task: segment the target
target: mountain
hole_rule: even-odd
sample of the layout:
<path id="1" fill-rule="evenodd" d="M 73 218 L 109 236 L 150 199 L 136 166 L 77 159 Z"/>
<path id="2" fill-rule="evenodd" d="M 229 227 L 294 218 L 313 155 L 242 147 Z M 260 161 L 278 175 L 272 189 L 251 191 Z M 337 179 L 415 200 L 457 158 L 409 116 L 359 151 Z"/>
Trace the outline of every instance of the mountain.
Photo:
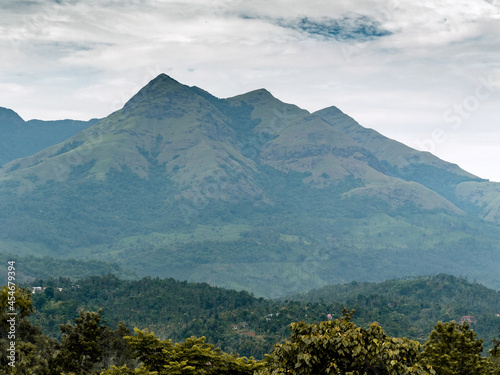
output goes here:
<path id="1" fill-rule="evenodd" d="M 491 287 L 500 288 L 499 266 L 500 234 L 498 184 L 488 182 L 426 152 L 419 152 L 362 126 L 334 106 L 312 113 L 281 101 L 264 89 L 225 99 L 219 99 L 200 88 L 186 86 L 163 74 L 145 86 L 119 110 L 63 142 L 49 147 L 31 156 L 7 163 L 0 170 L 0 252 L 114 262 L 140 276 L 148 275 L 207 282 L 230 288 L 250 290 L 260 296 L 276 297 L 325 285 L 353 281 L 379 281 L 389 278 L 446 272 L 476 279 Z"/>
<path id="2" fill-rule="evenodd" d="M 91 126 L 97 122 L 97 119 L 86 121 L 65 120 L 53 121 L 30 120 L 26 122 L 16 113 L 10 109 L 0 107 L 0 166 L 6 163 L 16 159 L 29 156 L 46 148 L 55 144 L 60 143 L 77 133 Z"/>

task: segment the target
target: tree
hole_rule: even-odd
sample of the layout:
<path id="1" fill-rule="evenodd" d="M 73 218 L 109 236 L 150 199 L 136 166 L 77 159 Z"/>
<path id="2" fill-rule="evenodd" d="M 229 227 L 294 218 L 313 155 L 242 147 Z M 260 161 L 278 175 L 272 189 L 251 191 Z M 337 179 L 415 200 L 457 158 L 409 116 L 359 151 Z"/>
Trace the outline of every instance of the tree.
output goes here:
<path id="1" fill-rule="evenodd" d="M 55 344 L 55 340 L 51 339 L 44 335 L 38 327 L 32 325 L 27 319 L 33 311 L 31 294 L 28 289 L 20 288 L 14 285 L 2 286 L 0 293 L 0 352 L 7 354 L 0 357 L 0 368 L 5 374 L 32 375 L 30 374 L 44 375 L 49 374 L 49 362 L 53 355 L 53 351 Z"/>
<path id="2" fill-rule="evenodd" d="M 492 340 L 493 346 L 493 347 L 489 352 L 490 355 L 489 360 L 492 372 L 492 374 L 496 375 L 500 375 L 500 335 L 496 338 Z M 499 330 L 500 332 L 500 328 L 499 326 Z"/>
<path id="3" fill-rule="evenodd" d="M 151 372 L 143 368 L 144 367 L 139 368 L 131 369 L 127 367 L 127 365 L 120 366 L 122 367 L 112 366 L 110 368 L 101 372 L 100 375 L 158 375 L 158 372 L 154 371 L 155 372 Z"/>
<path id="4" fill-rule="evenodd" d="M 32 303 L 31 294 L 29 290 L 12 285 L 8 287 L 6 286 L 1 286 L 0 301 L 0 317 L 3 323 L 9 312 L 17 312 L 20 319 L 27 317 L 33 312 L 33 307 Z"/>
<path id="5" fill-rule="evenodd" d="M 309 325 L 302 322 L 292 323 L 290 327 L 291 333 L 290 337 L 285 343 L 276 345 L 272 354 L 267 357 L 267 368 L 259 373 L 275 375 L 288 374 L 304 375 L 327 374 L 385 374 L 389 375 L 412 374 L 428 374 L 416 361 L 420 348 L 419 343 L 405 338 L 389 338 L 379 325 L 374 323 L 367 330 L 355 326 L 350 320 L 354 311 L 344 311 L 344 316 L 339 319 Z"/>
<path id="6" fill-rule="evenodd" d="M 430 334 L 429 339 L 423 344 L 423 351 L 420 356 L 421 363 L 432 367 L 440 375 L 480 375 L 488 373 L 488 365 L 486 359 L 480 356 L 483 349 L 482 340 L 476 339 L 476 335 L 467 323 L 458 324 L 454 321 L 444 323 L 439 321 L 434 329 Z"/>
<path id="7" fill-rule="evenodd" d="M 108 367 L 112 364 L 119 366 L 126 365 L 135 367 L 135 362 L 132 358 L 131 348 L 128 343 L 124 338 L 131 335 L 131 331 L 126 325 L 126 324 L 120 321 L 115 331 L 111 332 L 111 330 L 108 331 L 108 336 L 106 340 L 105 366 Z"/>
<path id="8" fill-rule="evenodd" d="M 131 333 L 124 324 L 120 322 L 116 331 L 101 323 L 101 309 L 97 312 L 86 312 L 82 309 L 78 318 L 75 319 L 75 325 L 69 323 L 61 326 L 62 337 L 59 351 L 53 362 L 53 365 L 67 372 L 71 372 L 77 374 L 97 373 L 101 370 L 112 365 L 131 364 L 130 352 L 127 344 L 123 339 L 123 335 Z"/>
<path id="9" fill-rule="evenodd" d="M 217 374 L 224 375 L 253 375 L 254 372 L 263 366 L 261 363 L 252 359 L 242 358 L 232 355 L 223 352 L 219 349 L 210 344 L 205 343 L 205 337 L 198 338 L 194 337 L 189 338 L 180 344 L 173 344 L 171 340 L 160 340 L 152 333 L 140 330 L 136 328 L 135 330 L 136 336 L 131 336 L 125 337 L 128 341 L 135 356 L 142 364 L 145 370 L 161 375 L 165 374 L 174 375 L 178 374 L 187 375 Z M 126 375 L 129 370 L 125 367 L 120 370 Z"/>

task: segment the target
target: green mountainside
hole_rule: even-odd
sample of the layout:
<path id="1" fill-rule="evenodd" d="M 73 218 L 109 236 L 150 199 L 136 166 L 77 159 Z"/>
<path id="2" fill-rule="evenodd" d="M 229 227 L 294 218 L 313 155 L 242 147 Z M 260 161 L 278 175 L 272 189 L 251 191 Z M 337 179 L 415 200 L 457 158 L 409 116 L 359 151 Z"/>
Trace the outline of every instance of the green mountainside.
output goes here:
<path id="1" fill-rule="evenodd" d="M 444 272 L 476 279 L 489 287 L 500 288 L 500 219 L 496 213 L 500 205 L 499 185 L 481 179 L 426 152 L 419 152 L 362 126 L 333 106 L 314 113 L 280 101 L 263 89 L 226 99 L 220 99 L 199 88 L 186 86 L 163 74 L 150 82 L 119 110 L 60 144 L 53 145 L 31 156 L 7 163 L 0 170 L 0 253 L 95 260 L 116 264 L 140 277 L 155 276 L 210 283 L 229 288 L 252 291 L 258 296 L 278 297 L 327 285 L 352 281 L 379 281 L 392 278 Z"/>
<path id="2" fill-rule="evenodd" d="M 149 329 L 161 338 L 179 342 L 190 336 L 207 336 L 207 341 L 227 351 L 260 358 L 270 352 L 275 343 L 289 337 L 289 323 L 301 321 L 316 323 L 341 316 L 343 307 L 356 310 L 353 321 L 364 328 L 377 321 L 389 335 L 408 338 L 424 342 L 437 321 L 459 321 L 464 316 L 471 316 L 471 327 L 484 341 L 485 348 L 489 348 L 500 324 L 500 294 L 477 283 L 471 283 L 464 279 L 442 274 L 405 280 L 393 280 L 380 283 L 354 283 L 330 286 L 298 296 L 293 296 L 281 301 L 258 298 L 244 291 L 239 292 L 210 286 L 205 283 L 189 283 L 170 279 L 146 278 L 134 281 L 126 281 L 111 275 L 87 278 L 76 282 L 64 278 L 33 281 L 30 286 L 46 287 L 45 292 L 36 292 L 33 296 L 35 311 L 30 319 L 55 338 L 60 334 L 59 325 L 73 320 L 76 313 L 82 308 L 88 311 L 103 309 L 102 314 L 108 325 L 114 327 L 122 320 L 130 328 Z"/>
<path id="3" fill-rule="evenodd" d="M 26 122 L 16 113 L 12 110 L 0 107 L 0 166 L 16 159 L 33 155 L 35 153 L 55 144 L 61 143 L 77 133 L 95 124 L 99 120 L 95 119 L 88 121 L 65 120 L 51 121 L 31 120 Z"/>

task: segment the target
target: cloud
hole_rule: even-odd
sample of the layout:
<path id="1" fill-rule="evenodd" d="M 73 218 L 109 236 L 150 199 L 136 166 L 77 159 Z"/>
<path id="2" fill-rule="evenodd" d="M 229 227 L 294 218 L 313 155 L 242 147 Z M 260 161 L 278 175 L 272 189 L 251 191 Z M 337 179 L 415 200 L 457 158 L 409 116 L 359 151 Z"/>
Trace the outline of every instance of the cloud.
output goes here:
<path id="1" fill-rule="evenodd" d="M 379 22 L 372 20 L 365 16 L 355 16 L 353 17 L 344 17 L 343 19 L 339 20 L 325 18 L 317 21 L 306 18 L 301 19 L 299 23 L 295 27 L 311 35 L 318 35 L 327 38 L 333 38 L 337 40 L 362 40 L 364 41 L 392 34 L 391 32 L 382 29 Z"/>
<path id="2" fill-rule="evenodd" d="M 260 18 L 243 15 L 240 17 L 245 20 L 252 19 L 260 19 L 282 27 L 297 31 L 306 37 L 319 38 L 325 40 L 348 41 L 357 40 L 364 41 L 392 34 L 390 31 L 384 30 L 380 27 L 380 23 L 362 15 L 351 15 L 338 19 L 323 17 L 314 19 L 308 17 L 294 18 L 290 19 L 280 18 L 275 19 L 269 18 Z"/>
<path id="3" fill-rule="evenodd" d="M 34 91 L 32 89 L 24 85 L 16 84 L 11 84 L 7 83 L 7 84 L 0 83 L 0 91 L 2 94 L 2 96 L 19 96 L 29 94 Z"/>

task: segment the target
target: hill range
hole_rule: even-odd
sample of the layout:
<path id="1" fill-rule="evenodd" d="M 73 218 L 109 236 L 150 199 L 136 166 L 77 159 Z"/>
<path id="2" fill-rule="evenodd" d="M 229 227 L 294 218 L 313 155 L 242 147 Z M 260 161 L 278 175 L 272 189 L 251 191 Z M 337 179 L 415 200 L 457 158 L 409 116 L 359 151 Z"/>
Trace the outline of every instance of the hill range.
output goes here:
<path id="1" fill-rule="evenodd" d="M 205 283 L 192 283 L 148 277 L 137 280 L 123 280 L 111 275 L 89 277 L 78 280 L 78 287 L 70 279 L 60 278 L 35 281 L 32 286 L 45 286 L 45 293 L 35 292 L 33 296 L 34 312 L 30 320 L 41 327 L 43 331 L 53 337 L 61 337 L 60 325 L 73 320 L 78 310 L 95 311 L 101 309 L 108 326 L 116 327 L 121 320 L 129 327 L 148 328 L 160 337 L 178 342 L 192 336 L 205 336 L 209 342 L 227 351 L 260 358 L 271 351 L 275 344 L 290 335 L 289 326 L 291 322 L 318 323 L 325 320 L 342 316 L 342 308 L 355 309 L 354 321 L 357 326 L 369 327 L 373 322 L 378 322 L 388 334 L 394 337 L 405 337 L 425 343 L 437 321 L 460 321 L 467 317 L 478 338 L 484 339 L 485 354 L 492 346 L 491 340 L 497 336 L 500 322 L 500 293 L 464 279 L 442 274 L 441 275 L 384 281 L 380 283 L 353 282 L 341 285 L 332 285 L 280 300 L 257 298 L 244 291 L 238 292 L 210 286 Z"/>
<path id="2" fill-rule="evenodd" d="M 98 122 L 98 118 L 87 121 L 63 120 L 53 121 L 30 120 L 26 122 L 16 113 L 9 109 L 0 107 L 0 166 L 10 161 L 20 158 L 30 156 L 50 146 L 64 141 L 79 132 L 89 127 Z"/>
<path id="3" fill-rule="evenodd" d="M 417 151 L 361 125 L 334 106 L 313 113 L 280 101 L 263 89 L 222 100 L 197 87 L 186 86 L 162 73 L 129 100 L 124 107 L 101 120 L 73 123 L 83 128 L 63 140 L 52 137 L 39 153 L 20 145 L 16 151 L 2 154 L 4 164 L 0 169 L 0 253 L 21 256 L 47 256 L 64 259 L 97 260 L 117 264 L 132 274 L 202 281 L 229 288 L 245 289 L 266 297 L 278 297 L 327 285 L 352 281 L 378 281 L 390 278 L 447 272 L 476 280 L 492 288 L 500 289 L 500 184 L 481 179 L 429 153 Z M 16 118 L 14 111 L 3 110 L 0 122 L 4 144 L 14 144 L 16 132 L 25 122 L 10 123 L 7 133 L 6 118 Z M 29 143 L 37 136 L 27 135 Z M 36 277 L 36 271 L 23 276 Z"/>

